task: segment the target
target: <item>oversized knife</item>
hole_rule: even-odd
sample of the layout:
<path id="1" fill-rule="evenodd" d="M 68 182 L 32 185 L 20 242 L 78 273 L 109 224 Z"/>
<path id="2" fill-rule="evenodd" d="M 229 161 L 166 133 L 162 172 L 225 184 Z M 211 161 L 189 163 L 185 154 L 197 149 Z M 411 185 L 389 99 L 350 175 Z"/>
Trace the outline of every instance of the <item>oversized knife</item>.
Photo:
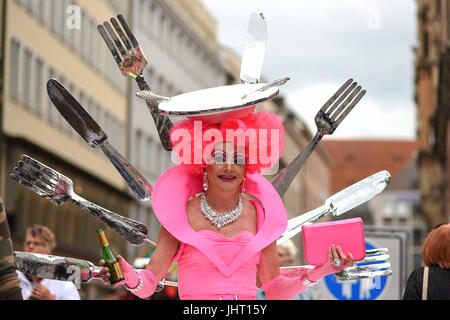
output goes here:
<path id="1" fill-rule="evenodd" d="M 81 284 L 90 282 L 93 279 L 101 279 L 104 277 L 100 274 L 101 268 L 100 266 L 96 266 L 90 261 L 65 257 L 43 254 L 15 251 L 14 256 L 14 263 L 17 269 L 25 274 L 47 279 L 73 282 L 79 290 Z M 156 291 L 160 291 L 165 285 L 178 286 L 177 282 L 162 280 L 158 285 Z M 142 269 L 135 269 L 136 271 L 140 271 Z"/>
<path id="2" fill-rule="evenodd" d="M 50 79 L 47 84 L 47 88 L 48 94 L 52 102 L 59 112 L 79 135 L 93 148 L 100 148 L 124 179 L 138 200 L 144 201 L 151 199 L 153 187 L 149 181 L 124 158 L 108 141 L 108 137 L 98 124 L 70 93 L 65 89 L 61 83 L 54 79 Z"/>
<path id="3" fill-rule="evenodd" d="M 259 82 L 262 70 L 266 48 L 267 34 L 267 27 L 265 19 L 261 12 L 252 12 L 249 23 L 248 28 L 245 45 L 242 57 L 241 63 L 240 78 L 243 83 L 255 83 Z"/>
<path id="4" fill-rule="evenodd" d="M 348 211 L 364 203 L 383 191 L 388 184 L 391 176 L 388 171 L 383 170 L 364 179 L 342 190 L 328 198 L 322 206 L 293 218 L 289 219 L 287 228 L 277 241 L 277 246 L 285 242 L 302 231 L 301 227 L 315 222 L 327 215 L 339 216 Z"/>

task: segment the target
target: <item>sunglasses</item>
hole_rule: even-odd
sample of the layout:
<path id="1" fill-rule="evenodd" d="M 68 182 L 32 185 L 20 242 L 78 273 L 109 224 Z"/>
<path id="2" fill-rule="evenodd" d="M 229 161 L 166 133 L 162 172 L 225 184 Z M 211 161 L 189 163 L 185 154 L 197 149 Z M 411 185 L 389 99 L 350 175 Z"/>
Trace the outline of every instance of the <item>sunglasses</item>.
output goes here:
<path id="1" fill-rule="evenodd" d="M 45 246 L 45 244 L 41 242 L 35 241 L 25 241 L 24 244 L 24 246 L 32 246 L 30 245 L 39 246 Z"/>
<path id="2" fill-rule="evenodd" d="M 243 153 L 239 152 L 233 153 L 235 154 L 230 155 L 223 151 L 219 150 L 213 152 L 211 157 L 213 162 L 217 164 L 223 164 L 228 163 L 231 161 L 232 164 L 241 165 L 241 164 L 245 164 L 245 156 Z"/>

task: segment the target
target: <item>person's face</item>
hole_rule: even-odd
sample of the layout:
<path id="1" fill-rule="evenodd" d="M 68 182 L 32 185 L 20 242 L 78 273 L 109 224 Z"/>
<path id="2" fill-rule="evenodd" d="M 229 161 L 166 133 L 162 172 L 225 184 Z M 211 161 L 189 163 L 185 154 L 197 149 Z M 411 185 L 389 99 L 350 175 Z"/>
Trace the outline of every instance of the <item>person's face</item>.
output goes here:
<path id="1" fill-rule="evenodd" d="M 279 263 L 280 267 L 286 266 L 290 266 L 291 265 L 293 261 L 292 262 L 291 256 L 288 249 L 282 246 L 278 246 L 277 248 L 278 254 Z"/>
<path id="2" fill-rule="evenodd" d="M 210 161 L 213 162 L 207 166 L 206 170 L 208 181 L 208 188 L 216 189 L 226 191 L 234 191 L 238 190 L 245 177 L 246 172 L 245 155 L 245 148 L 236 146 L 232 143 L 228 142 L 224 142 L 215 146 L 215 148 L 212 152 Z"/>
<path id="3" fill-rule="evenodd" d="M 51 251 L 44 242 L 41 236 L 42 235 L 36 235 L 36 237 L 35 237 L 30 233 L 29 232 L 26 236 L 24 243 L 24 251 L 27 252 L 45 254 L 51 254 Z"/>

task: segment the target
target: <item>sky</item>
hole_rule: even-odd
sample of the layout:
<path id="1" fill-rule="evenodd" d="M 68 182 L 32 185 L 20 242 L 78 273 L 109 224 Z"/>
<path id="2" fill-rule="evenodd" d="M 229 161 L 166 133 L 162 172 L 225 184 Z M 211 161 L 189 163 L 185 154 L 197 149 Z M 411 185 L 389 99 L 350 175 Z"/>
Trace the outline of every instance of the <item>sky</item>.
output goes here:
<path id="1" fill-rule="evenodd" d="M 316 131 L 314 116 L 321 107 L 329 98 L 347 79 L 352 78 L 368 92 L 331 136 L 326 137 L 332 139 L 415 139 L 416 125 L 416 111 L 414 99 L 414 49 L 417 45 L 416 1 L 412 0 L 317 0 L 313 1 L 299 0 L 229 0 L 225 1 L 209 0 L 199 0 L 217 21 L 217 39 L 222 46 L 232 49 L 238 56 L 242 56 L 251 11 L 261 11 L 266 19 L 268 32 L 262 77 L 267 83 L 281 76 L 288 76 L 292 79 L 280 88 L 280 92 L 291 109 L 306 122 L 313 133 Z"/>

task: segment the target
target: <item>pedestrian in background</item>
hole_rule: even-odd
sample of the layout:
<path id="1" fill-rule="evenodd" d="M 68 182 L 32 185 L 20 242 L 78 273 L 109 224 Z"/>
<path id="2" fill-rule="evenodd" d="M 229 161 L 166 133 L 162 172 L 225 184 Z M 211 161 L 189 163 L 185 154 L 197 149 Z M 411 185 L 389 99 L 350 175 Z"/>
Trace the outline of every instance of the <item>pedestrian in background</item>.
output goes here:
<path id="1" fill-rule="evenodd" d="M 21 300 L 23 299 L 19 280 L 14 263 L 14 253 L 10 236 L 9 226 L 8 224 L 5 207 L 1 198 L 0 199 L 0 300 Z"/>
<path id="2" fill-rule="evenodd" d="M 450 300 L 450 223 L 437 225 L 426 237 L 422 250 L 422 257 L 426 267 L 420 267 L 414 270 L 409 277 L 407 283 L 403 298 L 403 300 Z"/>
<path id="3" fill-rule="evenodd" d="M 29 300 L 81 300 L 78 291 L 72 282 L 44 279 L 28 275 L 26 275 L 19 271 L 17 271 L 21 284 L 23 298 Z M 45 226 L 35 225 L 32 227 L 27 228 L 24 243 L 24 251 L 27 252 L 43 254 L 52 254 L 52 252 L 56 246 L 55 236 L 51 230 Z"/>

